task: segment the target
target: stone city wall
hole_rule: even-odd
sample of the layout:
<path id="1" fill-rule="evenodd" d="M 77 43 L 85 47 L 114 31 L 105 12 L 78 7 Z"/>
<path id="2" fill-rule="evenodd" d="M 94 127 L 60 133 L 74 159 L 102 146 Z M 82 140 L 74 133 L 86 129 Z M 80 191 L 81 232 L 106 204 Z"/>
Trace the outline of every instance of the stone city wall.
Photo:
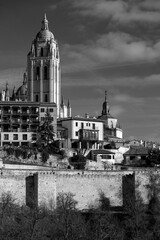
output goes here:
<path id="1" fill-rule="evenodd" d="M 139 170 L 135 171 L 77 171 L 66 170 L 62 171 L 46 171 L 38 170 L 40 171 L 32 170 L 12 170 L 2 169 L 0 173 L 0 195 L 5 192 L 10 192 L 13 196 L 18 204 L 26 204 L 26 201 L 29 202 L 31 198 L 35 203 L 40 205 L 45 204 L 50 207 L 55 206 L 56 202 L 56 197 L 59 192 L 70 192 L 75 195 L 74 199 L 78 201 L 78 209 L 87 209 L 89 206 L 98 204 L 99 194 L 102 191 L 108 199 L 109 198 L 111 206 L 123 206 L 123 198 L 125 197 L 128 185 L 127 184 L 127 180 L 129 176 L 134 176 L 130 179 L 132 179 L 134 185 L 142 194 L 143 199 L 147 202 L 147 193 L 146 186 L 149 182 L 149 178 L 150 174 L 160 174 L 160 172 L 154 171 Z"/>

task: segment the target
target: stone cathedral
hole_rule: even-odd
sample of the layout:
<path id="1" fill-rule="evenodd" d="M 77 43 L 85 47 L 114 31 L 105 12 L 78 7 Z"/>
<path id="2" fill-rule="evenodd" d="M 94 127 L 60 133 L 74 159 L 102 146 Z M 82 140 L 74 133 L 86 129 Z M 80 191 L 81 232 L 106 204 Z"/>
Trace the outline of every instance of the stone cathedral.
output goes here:
<path id="1" fill-rule="evenodd" d="M 28 100 L 34 102 L 32 101 L 39 102 L 48 102 L 53 103 L 53 102 L 57 104 L 57 114 L 59 114 L 59 110 L 61 94 L 61 79 L 60 60 L 58 46 L 57 42 L 54 37 L 53 33 L 49 31 L 48 22 L 45 14 L 42 24 L 41 30 L 37 33 L 36 37 L 33 41 L 31 46 L 31 50 L 28 55 L 27 60 L 28 84 Z"/>
<path id="2" fill-rule="evenodd" d="M 6 89 L 2 90 L 1 94 L 0 109 L 0 145 L 2 146 L 6 144 L 21 145 L 26 145 L 32 141 L 32 137 L 36 139 L 36 133 L 39 123 L 44 121 L 46 111 L 49 111 L 51 116 L 55 132 L 57 131 L 57 118 L 62 118 L 71 117 L 71 107 L 69 101 L 67 107 L 64 103 L 63 98 L 61 100 L 61 72 L 59 51 L 57 42 L 54 37 L 53 33 L 49 29 L 47 18 L 45 13 L 42 23 L 41 28 L 34 39 L 31 44 L 31 48 L 27 56 L 27 69 L 23 77 L 23 83 L 19 88 L 14 87 L 11 93 L 7 82 L 6 85 Z"/>

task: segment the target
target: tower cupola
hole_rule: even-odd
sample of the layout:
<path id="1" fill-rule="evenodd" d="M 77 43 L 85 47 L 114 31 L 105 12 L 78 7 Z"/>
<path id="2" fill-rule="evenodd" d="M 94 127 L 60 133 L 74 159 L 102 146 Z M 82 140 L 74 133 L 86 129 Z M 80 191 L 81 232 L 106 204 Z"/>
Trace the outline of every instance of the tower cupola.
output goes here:
<path id="1" fill-rule="evenodd" d="M 45 41 L 51 41 L 49 40 L 54 39 L 54 37 L 53 33 L 49 31 L 48 22 L 46 15 L 45 13 L 43 20 L 42 19 L 42 23 L 41 30 L 39 31 L 36 37 L 36 40 Z"/>

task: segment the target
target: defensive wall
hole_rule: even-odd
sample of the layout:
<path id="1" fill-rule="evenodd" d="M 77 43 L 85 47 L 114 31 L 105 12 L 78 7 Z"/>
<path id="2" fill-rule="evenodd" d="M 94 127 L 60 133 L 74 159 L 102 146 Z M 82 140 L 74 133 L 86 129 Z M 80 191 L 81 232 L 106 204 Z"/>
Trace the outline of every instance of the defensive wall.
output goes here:
<path id="1" fill-rule="evenodd" d="M 132 193 L 132 198 L 134 198 L 135 190 L 139 189 L 142 194 L 142 198 L 147 202 L 147 191 L 146 186 L 149 181 L 149 176 L 152 174 L 160 174 L 160 171 L 153 170 L 145 170 L 145 169 L 133 171 L 134 170 L 126 171 L 89 171 L 67 170 L 48 170 L 15 169 L 4 169 L 6 168 L 0 170 L 0 195 L 5 192 L 10 192 L 15 199 L 15 201 L 21 205 L 24 204 L 31 205 L 32 203 L 40 205 L 45 203 L 48 207 L 52 207 L 56 205 L 56 197 L 59 192 L 63 192 L 65 193 L 70 192 L 75 195 L 74 199 L 78 201 L 78 209 L 86 209 L 90 206 L 98 204 L 99 194 L 102 191 L 108 199 L 109 198 L 111 206 L 122 206 L 125 202 L 125 197 L 128 192 Z M 129 177 L 132 181 L 132 184 L 128 184 Z"/>

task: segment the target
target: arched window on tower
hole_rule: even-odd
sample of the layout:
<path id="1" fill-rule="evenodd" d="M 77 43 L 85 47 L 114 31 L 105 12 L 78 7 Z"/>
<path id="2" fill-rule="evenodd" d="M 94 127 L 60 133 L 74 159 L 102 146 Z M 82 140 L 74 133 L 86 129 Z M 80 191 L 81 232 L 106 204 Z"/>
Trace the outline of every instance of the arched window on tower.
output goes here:
<path id="1" fill-rule="evenodd" d="M 48 96 L 49 95 L 45 94 L 45 102 L 48 102 Z"/>
<path id="2" fill-rule="evenodd" d="M 36 69 L 36 80 L 39 80 L 40 78 L 40 69 L 39 65 Z"/>
<path id="3" fill-rule="evenodd" d="M 48 69 L 46 65 L 44 68 L 44 80 L 48 80 Z"/>
<path id="4" fill-rule="evenodd" d="M 43 58 L 43 48 L 41 48 L 41 55 Z"/>

